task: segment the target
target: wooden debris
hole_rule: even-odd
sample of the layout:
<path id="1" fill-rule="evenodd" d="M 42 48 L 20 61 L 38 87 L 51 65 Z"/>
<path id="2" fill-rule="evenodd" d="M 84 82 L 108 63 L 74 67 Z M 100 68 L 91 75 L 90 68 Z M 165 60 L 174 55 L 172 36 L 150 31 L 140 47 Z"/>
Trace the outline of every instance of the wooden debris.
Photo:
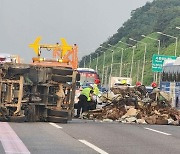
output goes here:
<path id="1" fill-rule="evenodd" d="M 154 124 L 163 125 L 168 125 L 166 124 L 175 125 L 179 125 L 180 117 L 180 112 L 176 109 L 171 107 L 171 103 L 170 100 L 171 100 L 167 93 L 161 92 L 159 92 L 161 97 L 161 93 L 162 95 L 161 99 L 156 101 L 153 96 L 149 97 L 151 96 L 145 91 L 144 87 L 134 88 L 130 87 L 126 87 L 122 86 L 124 87 L 120 87 L 112 88 L 112 93 L 104 94 L 103 97 L 103 102 L 107 104 L 101 109 L 95 110 L 90 111 L 89 113 L 93 119 L 97 119 L 105 121 L 118 121 L 124 123 Z"/>

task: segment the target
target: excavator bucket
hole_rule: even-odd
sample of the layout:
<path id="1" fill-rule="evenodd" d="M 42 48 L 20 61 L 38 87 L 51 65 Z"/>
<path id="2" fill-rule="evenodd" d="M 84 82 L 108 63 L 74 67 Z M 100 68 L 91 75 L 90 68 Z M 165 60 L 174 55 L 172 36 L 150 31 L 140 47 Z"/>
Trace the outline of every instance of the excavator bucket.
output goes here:
<path id="1" fill-rule="evenodd" d="M 62 57 L 67 53 L 65 52 L 72 50 L 72 46 L 68 45 L 68 44 L 64 38 L 62 38 L 60 39 L 62 44 L 61 47 Z"/>
<path id="2" fill-rule="evenodd" d="M 40 44 L 39 43 L 41 39 L 40 35 L 39 37 L 37 37 L 33 44 L 29 44 L 29 47 L 32 48 L 37 56 L 39 55 L 39 50 Z"/>

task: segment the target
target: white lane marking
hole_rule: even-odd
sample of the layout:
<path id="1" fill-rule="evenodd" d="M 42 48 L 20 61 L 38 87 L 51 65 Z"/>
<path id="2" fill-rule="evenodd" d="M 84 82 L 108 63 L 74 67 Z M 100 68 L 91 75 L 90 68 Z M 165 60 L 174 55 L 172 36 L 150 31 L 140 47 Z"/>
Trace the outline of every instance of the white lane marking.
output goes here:
<path id="1" fill-rule="evenodd" d="M 63 128 L 58 125 L 54 123 L 48 123 L 51 125 L 57 128 L 58 128 L 62 129 Z"/>
<path id="2" fill-rule="evenodd" d="M 6 151 L 6 154 L 30 154 L 26 152 L 18 152 L 10 151 Z"/>
<path id="3" fill-rule="evenodd" d="M 15 153 L 20 154 L 30 154 L 29 150 L 27 148 L 22 141 L 16 134 L 7 122 L 0 122 L 0 140 L 4 149 L 5 153 L 8 154 L 17 154 Z"/>
<path id="4" fill-rule="evenodd" d="M 85 140 L 79 140 L 79 141 L 88 146 L 96 151 L 101 154 L 109 154 L 106 152 L 94 145 Z"/>
<path id="5" fill-rule="evenodd" d="M 149 128 L 145 128 L 144 126 L 145 129 L 153 131 L 159 133 L 166 135 L 173 135 L 171 134 L 170 134 L 156 130 Z"/>

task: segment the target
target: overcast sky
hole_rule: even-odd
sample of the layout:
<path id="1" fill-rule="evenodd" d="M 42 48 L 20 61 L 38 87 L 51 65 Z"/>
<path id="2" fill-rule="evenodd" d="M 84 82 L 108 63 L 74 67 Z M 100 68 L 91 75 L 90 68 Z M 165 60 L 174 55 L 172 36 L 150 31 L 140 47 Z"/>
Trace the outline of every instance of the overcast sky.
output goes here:
<path id="1" fill-rule="evenodd" d="M 79 48 L 79 58 L 92 52 L 102 43 L 115 33 L 122 25 L 126 21 L 130 18 L 131 11 L 146 4 L 147 1 L 153 2 L 150 0 L 0 0 L 0 53 L 4 53 L 17 54 L 24 58 L 26 62 L 30 62 L 31 58 L 35 55 L 33 51 L 28 46 L 28 44 L 32 43 L 37 36 L 42 36 L 41 44 L 45 43 L 52 44 L 60 41 L 58 40 L 64 36 L 69 44 L 77 44 Z"/>

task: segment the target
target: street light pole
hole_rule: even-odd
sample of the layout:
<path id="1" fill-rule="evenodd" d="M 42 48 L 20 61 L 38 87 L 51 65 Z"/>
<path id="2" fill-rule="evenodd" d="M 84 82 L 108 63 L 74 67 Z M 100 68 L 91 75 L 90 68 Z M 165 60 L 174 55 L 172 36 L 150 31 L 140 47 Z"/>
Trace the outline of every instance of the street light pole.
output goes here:
<path id="1" fill-rule="evenodd" d="M 112 50 L 111 65 L 110 77 L 112 77 L 112 68 L 113 70 L 112 65 L 113 67 L 114 57 L 113 59 L 114 55 L 114 51 Z"/>
<path id="2" fill-rule="evenodd" d="M 148 36 L 142 35 L 141 34 L 142 37 L 151 39 L 157 41 L 158 41 L 158 56 L 160 53 L 160 40 L 158 39 L 153 38 Z"/>
<path id="3" fill-rule="evenodd" d="M 121 57 L 120 70 L 119 76 L 122 77 L 122 69 L 123 57 L 124 50 L 125 49 L 121 48 Z"/>
<path id="4" fill-rule="evenodd" d="M 140 60 L 138 60 L 137 73 L 137 83 L 139 80 L 139 72 Z"/>
<path id="5" fill-rule="evenodd" d="M 175 43 L 175 55 L 176 57 L 177 49 L 178 37 L 173 36 L 165 34 L 161 32 L 156 32 L 159 34 L 169 37 L 174 38 L 176 40 Z"/>
<path id="6" fill-rule="evenodd" d="M 131 66 L 130 75 L 130 79 L 132 76 L 133 67 L 134 57 L 134 51 L 136 46 L 134 46 L 131 44 L 126 43 L 121 41 L 119 41 L 119 42 L 129 46 L 133 48 L 132 55 Z"/>
<path id="7" fill-rule="evenodd" d="M 96 53 L 97 57 L 96 62 L 96 73 L 98 70 L 98 53 Z"/>
<path id="8" fill-rule="evenodd" d="M 104 81 L 104 71 L 105 59 L 105 52 L 103 52 L 103 66 L 102 79 L 102 85 Z"/>
<path id="9" fill-rule="evenodd" d="M 108 70 L 109 66 L 108 65 L 106 69 L 106 74 L 105 81 L 106 89 L 108 86 Z"/>
<path id="10" fill-rule="evenodd" d="M 86 57 L 84 57 L 84 69 L 85 67 L 85 63 Z"/>
<path id="11" fill-rule="evenodd" d="M 145 45 L 144 58 L 142 72 L 142 76 L 141 81 L 143 85 L 144 74 L 145 64 L 145 59 L 146 61 L 145 57 L 146 59 L 145 55 L 146 57 L 147 44 L 145 42 L 144 46 Z"/>
<path id="12" fill-rule="evenodd" d="M 110 50 L 112 53 L 111 68 L 110 73 L 109 84 L 110 82 L 110 80 L 112 75 L 112 71 L 113 67 L 112 69 L 114 58 L 113 59 L 114 53 L 114 51 L 109 49 L 102 46 L 99 47 L 103 48 L 107 50 Z"/>
<path id="13" fill-rule="evenodd" d="M 123 60 L 124 48 L 113 46 L 109 44 L 108 45 L 115 48 L 121 49 L 121 58 L 120 69 L 120 73 L 119 75 L 121 78 L 122 74 L 122 68 Z"/>
<path id="14" fill-rule="evenodd" d="M 142 73 L 141 82 L 143 85 L 144 75 L 145 63 L 146 57 L 147 43 L 143 43 L 145 42 L 134 40 L 136 39 L 129 38 L 130 40 L 141 43 L 145 45 L 144 55 L 143 62 Z"/>
<path id="15" fill-rule="evenodd" d="M 115 48 L 121 49 L 121 59 L 120 66 L 120 70 L 119 73 L 120 71 L 119 76 L 122 77 L 122 70 L 123 62 L 124 48 L 118 47 Z"/>
<path id="16" fill-rule="evenodd" d="M 158 52 L 157 52 L 159 56 L 160 52 L 160 44 L 161 44 L 159 39 L 156 39 L 148 36 L 142 35 L 141 34 L 142 37 L 151 39 L 157 41 L 158 41 Z M 155 75 L 154 79 L 157 83 L 158 77 L 158 73 L 157 72 L 153 75 Z"/>
<path id="17" fill-rule="evenodd" d="M 132 57 L 131 66 L 130 75 L 130 79 L 132 76 L 133 67 L 134 59 L 134 54 L 135 46 L 131 47 L 133 48 Z"/>
<path id="18" fill-rule="evenodd" d="M 126 43 L 121 41 L 119 41 L 119 42 L 129 46 L 132 47 L 134 46 L 131 44 Z"/>
<path id="19" fill-rule="evenodd" d="M 111 64 L 110 77 L 112 73 L 112 67 L 114 59 L 114 51 L 104 47 L 100 46 L 101 47 L 105 49 L 110 50 L 112 53 L 111 60 Z M 109 44 L 108 43 L 108 45 L 109 45 Z M 110 44 L 110 46 L 111 46 L 111 45 Z"/>
<path id="20" fill-rule="evenodd" d="M 91 68 L 91 53 L 90 55 L 90 59 L 89 68 Z"/>

